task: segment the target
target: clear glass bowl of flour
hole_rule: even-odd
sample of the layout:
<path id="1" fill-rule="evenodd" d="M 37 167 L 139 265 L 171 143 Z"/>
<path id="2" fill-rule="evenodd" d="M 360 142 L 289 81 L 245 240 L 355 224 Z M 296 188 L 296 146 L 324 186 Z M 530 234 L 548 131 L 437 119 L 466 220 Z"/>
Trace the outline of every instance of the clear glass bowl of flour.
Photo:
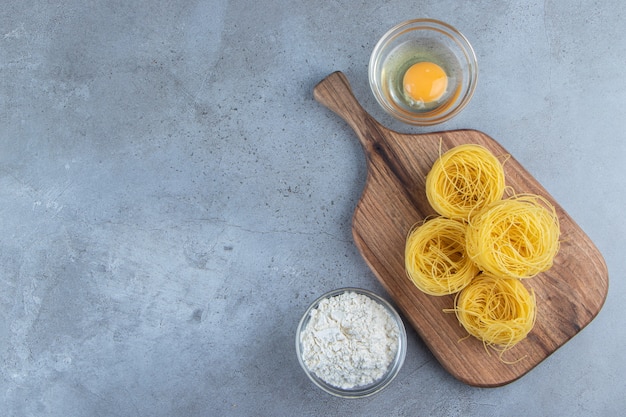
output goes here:
<path id="1" fill-rule="evenodd" d="M 299 362 L 306 374 L 315 385 L 330 394 L 346 398 L 362 398 L 377 393 L 389 385 L 396 376 L 403 365 L 406 354 L 407 339 L 405 327 L 399 314 L 389 302 L 374 293 L 367 290 L 355 288 L 341 288 L 322 295 L 309 306 L 299 323 L 296 334 L 296 349 Z"/>

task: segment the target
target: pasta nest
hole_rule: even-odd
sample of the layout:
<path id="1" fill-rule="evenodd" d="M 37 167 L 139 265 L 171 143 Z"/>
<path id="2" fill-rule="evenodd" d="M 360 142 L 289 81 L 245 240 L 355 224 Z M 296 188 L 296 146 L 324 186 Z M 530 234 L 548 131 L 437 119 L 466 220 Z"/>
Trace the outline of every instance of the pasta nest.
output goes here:
<path id="1" fill-rule="evenodd" d="M 443 216 L 453 219 L 469 220 L 473 214 L 477 213 L 489 204 L 502 198 L 505 188 L 505 175 L 503 167 L 499 160 L 488 150 L 482 146 L 473 144 L 466 144 L 457 146 L 447 151 L 437 159 L 427 175 L 425 187 L 427 199 L 435 211 Z"/>
<path id="2" fill-rule="evenodd" d="M 465 233 L 467 225 L 462 222 L 442 217 L 437 217 L 417 225 L 408 234 L 405 249 L 405 266 L 409 279 L 422 291 L 430 295 L 440 296 L 456 293 L 470 283 L 479 271 L 467 254 L 465 248 Z"/>
<path id="3" fill-rule="evenodd" d="M 533 327 L 536 317 L 536 301 L 534 293 L 527 290 L 520 280 L 508 278 L 499 278 L 485 273 L 476 277 L 470 284 L 457 294 L 454 309 L 458 320 L 468 333 L 482 341 L 485 345 L 502 351 L 508 350 L 526 337 Z"/>
<path id="4" fill-rule="evenodd" d="M 466 235 L 466 248 L 469 256 L 481 270 L 497 276 L 513 278 L 529 278 L 549 269 L 559 249 L 560 226 L 555 209 L 545 198 L 535 195 L 520 195 L 495 202 L 479 213 L 470 221 Z"/>

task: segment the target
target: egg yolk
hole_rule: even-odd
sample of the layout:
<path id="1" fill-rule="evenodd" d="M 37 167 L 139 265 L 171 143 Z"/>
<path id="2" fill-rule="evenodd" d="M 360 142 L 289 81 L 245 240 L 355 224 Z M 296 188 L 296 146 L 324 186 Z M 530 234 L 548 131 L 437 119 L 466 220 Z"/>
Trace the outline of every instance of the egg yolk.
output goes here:
<path id="1" fill-rule="evenodd" d="M 429 103 L 437 100 L 443 96 L 447 88 L 448 82 L 448 78 L 444 70 L 436 64 L 429 62 L 420 62 L 411 66 L 404 75 L 403 82 L 403 86 L 406 93 L 409 97 L 418 102 Z"/>

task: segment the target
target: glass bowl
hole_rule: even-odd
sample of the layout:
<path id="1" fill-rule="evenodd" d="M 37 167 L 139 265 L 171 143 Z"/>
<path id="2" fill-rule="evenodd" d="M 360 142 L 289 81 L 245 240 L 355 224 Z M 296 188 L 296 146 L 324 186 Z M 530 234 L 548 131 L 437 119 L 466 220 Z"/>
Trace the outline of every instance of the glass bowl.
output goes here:
<path id="1" fill-rule="evenodd" d="M 450 25 L 434 19 L 416 19 L 403 22 L 390 29 L 377 43 L 370 58 L 368 70 L 369 83 L 376 100 L 387 113 L 403 122 L 414 125 L 431 125 L 441 123 L 448 120 L 461 111 L 471 100 L 477 83 L 478 73 L 477 59 L 473 49 L 468 40 L 460 32 Z M 448 77 L 447 89 L 440 98 L 427 103 L 414 101 L 404 92 L 403 81 L 404 75 L 409 68 L 419 62 L 431 62 L 442 68 Z"/>
<path id="2" fill-rule="evenodd" d="M 399 314 L 389 302 L 372 292 L 363 289 L 347 287 L 334 290 L 322 295 L 309 306 L 298 325 L 296 333 L 296 350 L 299 363 L 306 374 L 314 384 L 326 392 L 335 396 L 346 398 L 360 398 L 372 395 L 387 387 L 397 375 L 403 364 L 406 355 L 407 343 L 406 329 Z M 397 349 L 387 368 L 379 378 L 370 383 L 349 388 L 341 388 L 327 382 L 307 367 L 304 357 L 304 349 L 302 335 L 311 320 L 313 310 L 317 309 L 323 300 L 344 294 L 345 292 L 364 295 L 378 304 L 387 312 L 391 320 L 397 327 Z"/>

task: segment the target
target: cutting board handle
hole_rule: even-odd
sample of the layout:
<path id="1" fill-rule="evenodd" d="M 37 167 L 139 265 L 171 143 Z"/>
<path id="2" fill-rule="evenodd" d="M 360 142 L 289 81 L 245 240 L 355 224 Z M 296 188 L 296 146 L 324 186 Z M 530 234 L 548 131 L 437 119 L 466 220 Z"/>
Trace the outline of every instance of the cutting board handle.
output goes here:
<path id="1" fill-rule="evenodd" d="M 334 112 L 347 122 L 357 135 L 367 154 L 374 145 L 383 141 L 385 136 L 382 132 L 387 130 L 365 111 L 354 95 L 348 80 L 341 71 L 337 71 L 329 75 L 315 86 L 313 92 L 314 98 L 319 102 Z"/>

